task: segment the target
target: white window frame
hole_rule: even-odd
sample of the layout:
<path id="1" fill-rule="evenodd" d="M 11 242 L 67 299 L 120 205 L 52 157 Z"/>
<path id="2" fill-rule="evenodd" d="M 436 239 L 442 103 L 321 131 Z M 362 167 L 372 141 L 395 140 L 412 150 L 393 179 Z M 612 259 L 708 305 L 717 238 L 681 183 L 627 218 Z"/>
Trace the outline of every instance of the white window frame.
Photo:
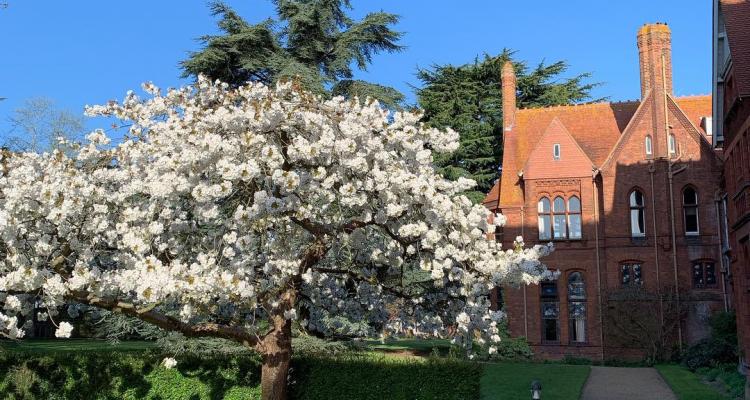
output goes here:
<path id="1" fill-rule="evenodd" d="M 561 147 L 559 143 L 555 143 L 553 146 L 553 159 L 556 160 L 560 160 L 561 158 Z"/>

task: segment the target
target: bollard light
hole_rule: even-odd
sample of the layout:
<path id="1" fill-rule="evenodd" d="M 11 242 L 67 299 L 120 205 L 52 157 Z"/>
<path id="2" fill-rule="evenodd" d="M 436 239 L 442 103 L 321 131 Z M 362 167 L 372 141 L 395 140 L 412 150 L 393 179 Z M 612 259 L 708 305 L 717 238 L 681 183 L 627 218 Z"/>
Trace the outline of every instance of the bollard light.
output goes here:
<path id="1" fill-rule="evenodd" d="M 540 382 L 538 380 L 534 380 L 531 384 L 531 390 L 532 400 L 540 400 L 541 398 L 542 387 Z"/>

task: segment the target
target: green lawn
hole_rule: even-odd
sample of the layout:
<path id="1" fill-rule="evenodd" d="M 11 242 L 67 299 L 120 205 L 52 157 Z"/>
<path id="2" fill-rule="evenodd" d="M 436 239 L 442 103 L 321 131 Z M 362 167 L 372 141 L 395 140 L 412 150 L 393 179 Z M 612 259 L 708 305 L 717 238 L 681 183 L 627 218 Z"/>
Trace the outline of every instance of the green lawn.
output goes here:
<path id="1" fill-rule="evenodd" d="M 701 382 L 700 377 L 681 366 L 677 365 L 657 365 L 656 368 L 667 382 L 680 400 L 726 400 L 730 398 L 718 392 L 713 388 Z"/>
<path id="2" fill-rule="evenodd" d="M 138 351 L 152 349 L 156 347 L 156 343 L 148 341 L 124 341 L 114 344 L 106 340 L 80 339 L 25 339 L 17 341 L 0 341 L 0 349 L 4 350 L 38 354 L 72 351 L 78 352 L 83 351 Z"/>
<path id="3" fill-rule="evenodd" d="M 484 365 L 484 371 L 481 381 L 481 398 L 488 400 L 525 400 L 530 399 L 530 385 L 533 380 L 539 380 L 542 385 L 543 400 L 570 400 L 579 398 L 584 384 L 590 371 L 590 367 L 586 365 L 572 365 L 502 362 L 504 363 L 489 363 Z"/>

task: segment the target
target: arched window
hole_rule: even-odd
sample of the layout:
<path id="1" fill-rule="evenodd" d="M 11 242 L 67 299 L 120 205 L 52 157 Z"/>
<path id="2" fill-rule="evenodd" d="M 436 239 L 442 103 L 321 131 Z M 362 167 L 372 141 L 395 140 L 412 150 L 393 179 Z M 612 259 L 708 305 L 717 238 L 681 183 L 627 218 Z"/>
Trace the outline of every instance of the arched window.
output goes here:
<path id="1" fill-rule="evenodd" d="M 631 191 L 629 198 L 630 211 L 631 229 L 631 237 L 645 237 L 645 207 L 644 196 L 638 189 Z"/>
<path id="2" fill-rule="evenodd" d="M 685 235 L 699 235 L 698 209 L 698 196 L 696 191 L 691 187 L 686 187 L 683 191 L 683 205 L 684 221 Z"/>
<path id="3" fill-rule="evenodd" d="M 538 201 L 538 222 L 539 240 L 547 240 L 551 239 L 551 211 L 550 202 L 548 198 L 544 197 Z"/>
<path id="4" fill-rule="evenodd" d="M 580 272 L 572 272 L 568 278 L 568 295 L 570 334 L 570 342 L 582 343 L 586 342 L 586 294 L 583 274 Z"/>
<path id="5" fill-rule="evenodd" d="M 572 239 L 581 239 L 581 204 L 580 200 L 577 196 L 573 196 L 568 199 L 568 221 L 569 237 Z"/>
<path id="6" fill-rule="evenodd" d="M 674 155 L 676 153 L 677 149 L 676 139 L 674 135 L 675 134 L 669 134 L 668 141 L 668 145 L 669 153 L 670 155 Z"/>
<path id="7" fill-rule="evenodd" d="M 564 199 L 559 196 L 554 199 L 553 204 L 553 235 L 554 239 L 563 239 L 567 237 L 566 209 Z"/>
<path id="8" fill-rule="evenodd" d="M 559 299 L 556 279 L 540 282 L 540 297 L 541 307 L 542 329 L 542 340 L 545 342 L 555 342 L 559 341 Z"/>
<path id="9" fill-rule="evenodd" d="M 647 135 L 645 138 L 645 153 L 648 157 L 649 156 L 653 154 L 652 143 L 652 139 L 650 135 Z"/>

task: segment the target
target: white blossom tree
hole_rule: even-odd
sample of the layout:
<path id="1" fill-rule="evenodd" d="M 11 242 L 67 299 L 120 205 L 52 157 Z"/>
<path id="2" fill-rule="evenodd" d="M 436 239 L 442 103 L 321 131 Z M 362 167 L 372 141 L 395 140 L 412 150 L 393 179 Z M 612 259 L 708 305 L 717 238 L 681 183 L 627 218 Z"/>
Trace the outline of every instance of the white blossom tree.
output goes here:
<path id="1" fill-rule="evenodd" d="M 55 320 L 57 306 L 75 302 L 125 314 L 189 337 L 218 337 L 236 341 L 261 353 L 263 399 L 285 399 L 293 320 L 303 328 L 326 334 L 369 335 L 374 331 L 350 326 L 336 321 L 363 321 L 384 330 L 409 330 L 421 336 L 446 336 L 450 330 L 492 352 L 492 343 L 499 340 L 497 322 L 503 315 L 491 311 L 487 294 L 500 283 L 522 284 L 536 282 L 548 273 L 538 259 L 552 250 L 548 247 L 502 249 L 486 235 L 495 231 L 487 210 L 459 194 L 474 184 L 466 180 L 451 182 L 434 172 L 432 152 L 450 152 L 458 147 L 456 132 L 423 128 L 418 114 L 385 112 L 375 101 L 365 104 L 340 98 L 324 101 L 287 82 L 271 88 L 255 83 L 236 89 L 199 79 L 195 86 L 163 93 L 151 84 L 144 85 L 148 100 L 129 92 L 123 102 L 87 108 L 90 115 L 115 116 L 130 125 L 127 137 L 113 146 L 101 130 L 91 133 L 71 158 L 59 151 L 45 154 L 3 152 L 0 167 L 0 291 L 4 292 L 0 326 L 7 337 L 22 338 L 24 315 L 31 313 L 33 301 L 48 308 L 43 317 Z M 57 336 L 70 336 L 71 325 L 59 322 Z M 396 317 L 387 311 L 388 304 L 400 303 Z"/>

